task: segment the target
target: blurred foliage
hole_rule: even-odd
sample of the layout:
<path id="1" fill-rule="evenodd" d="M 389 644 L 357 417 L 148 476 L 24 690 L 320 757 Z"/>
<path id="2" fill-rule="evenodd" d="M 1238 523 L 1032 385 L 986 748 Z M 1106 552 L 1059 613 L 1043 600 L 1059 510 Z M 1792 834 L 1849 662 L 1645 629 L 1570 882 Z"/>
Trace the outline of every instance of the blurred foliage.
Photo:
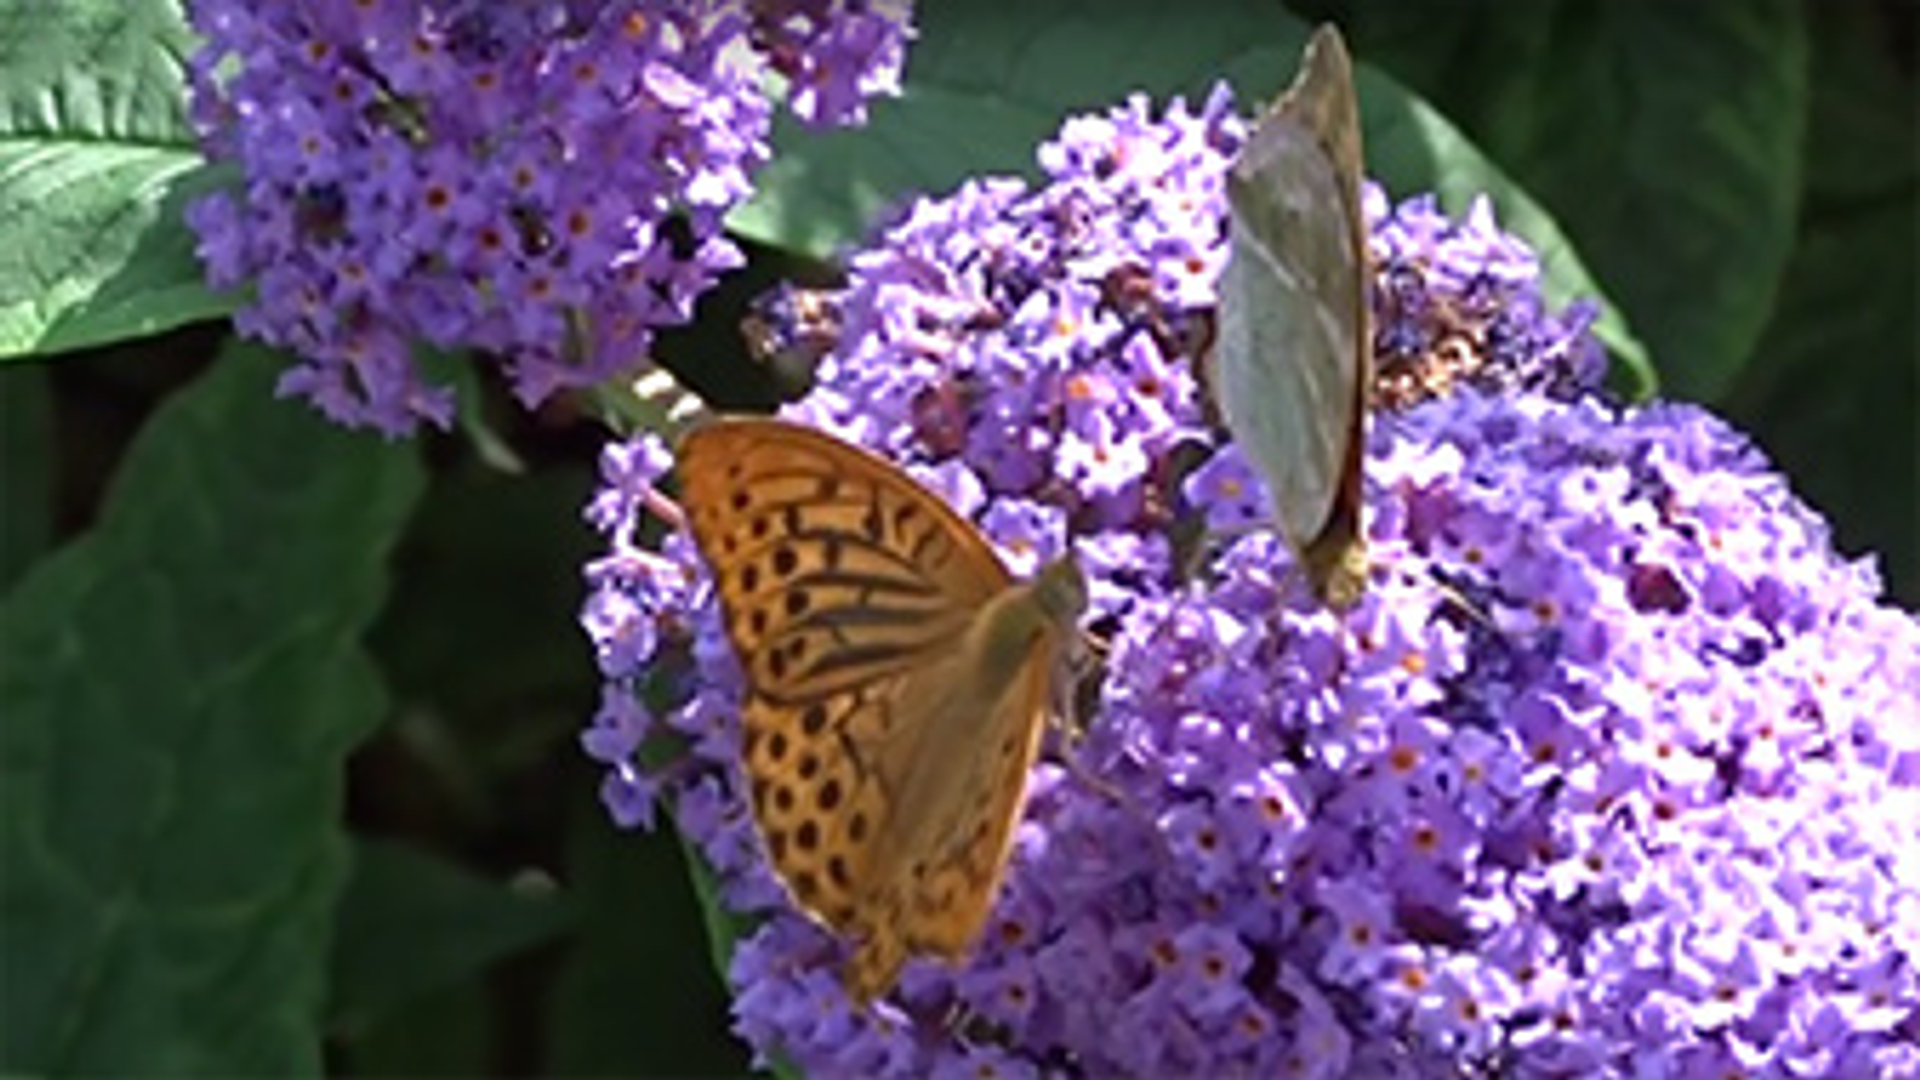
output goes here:
<path id="1" fill-rule="evenodd" d="M 95 527 L 38 562 L 0 602 L 0 794 L 6 909 L 0 923 L 7 1070 L 58 1073 L 276 1074 L 311 1070 L 319 1061 L 313 1021 L 328 992 L 324 972 L 349 847 L 341 827 L 340 770 L 347 754 L 385 714 L 385 691 L 357 640 L 387 594 L 386 557 L 423 482 L 412 455 L 340 432 L 269 398 L 273 357 L 243 348 L 158 408 L 120 462 Z"/>
<path id="2" fill-rule="evenodd" d="M 595 668 L 574 620 L 593 537 L 579 519 L 603 434 L 579 401 L 523 414 L 492 381 L 465 374 L 458 432 L 395 445 L 336 431 L 270 393 L 278 357 L 223 345 L 221 323 L 156 334 L 227 310 L 195 281 L 177 203 L 202 177 L 178 113 L 179 12 L 166 2 L 0 6 L 0 339 L 0 764 L 1 1068 L 10 1073 L 134 1072 L 380 1075 L 747 1075 L 682 849 L 670 834 L 621 834 L 598 809 L 596 772 L 575 743 L 597 700 Z M 1899 2 L 1692 4 L 1314 2 L 1004 2 L 926 5 L 904 97 L 876 107 L 871 128 L 816 136 L 784 124 L 760 196 L 733 219 L 753 260 L 662 343 L 661 357 L 710 400 L 735 408 L 770 405 L 781 380 L 748 358 L 737 328 L 749 298 L 778 279 L 828 280 L 831 260 L 918 190 L 942 191 L 975 172 L 1034 173 L 1032 149 L 1069 112 L 1103 107 L 1135 89 L 1197 98 L 1220 76 L 1250 100 L 1278 90 L 1312 21 L 1340 20 L 1359 61 L 1375 172 L 1395 190 L 1497 191 L 1503 220 L 1552 254 L 1562 289 L 1606 295 L 1620 315 L 1608 343 L 1657 367 L 1666 393 L 1705 401 L 1743 426 L 1833 523 L 1842 550 L 1877 555 L 1904 605 L 1920 597 L 1920 345 L 1915 318 L 1920 156 L 1914 109 L 1915 11 Z"/>

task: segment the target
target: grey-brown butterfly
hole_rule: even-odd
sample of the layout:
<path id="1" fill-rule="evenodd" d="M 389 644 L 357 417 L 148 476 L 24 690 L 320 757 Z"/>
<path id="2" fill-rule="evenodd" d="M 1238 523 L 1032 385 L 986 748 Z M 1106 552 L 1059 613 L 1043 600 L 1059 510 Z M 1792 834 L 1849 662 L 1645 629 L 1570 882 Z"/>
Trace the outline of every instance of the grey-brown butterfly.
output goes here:
<path id="1" fill-rule="evenodd" d="M 1327 24 L 1312 34 L 1294 82 L 1260 120 L 1229 172 L 1230 256 L 1221 276 L 1210 382 L 1229 430 L 1264 478 L 1280 528 L 1297 554 L 1317 597 L 1337 609 L 1351 605 L 1364 591 L 1367 568 L 1362 519 L 1361 471 L 1372 369 L 1366 232 L 1360 194 L 1363 153 L 1351 62 L 1339 31 Z"/>

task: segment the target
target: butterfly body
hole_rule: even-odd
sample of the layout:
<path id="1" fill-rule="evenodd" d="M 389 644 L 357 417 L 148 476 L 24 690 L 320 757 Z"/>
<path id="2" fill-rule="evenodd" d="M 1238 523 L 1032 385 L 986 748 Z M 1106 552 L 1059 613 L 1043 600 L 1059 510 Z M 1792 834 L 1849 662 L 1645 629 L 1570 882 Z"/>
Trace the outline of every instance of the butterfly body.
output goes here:
<path id="1" fill-rule="evenodd" d="M 1364 587 L 1366 560 L 1361 524 L 1361 470 L 1368 389 L 1372 378 L 1367 244 L 1360 194 L 1362 147 L 1351 63 L 1336 29 L 1320 28 L 1308 44 L 1297 79 L 1259 122 L 1229 173 L 1230 253 L 1221 281 L 1213 383 L 1229 429 L 1266 480 L 1279 526 L 1298 554 L 1317 595 L 1337 608 L 1352 604 Z"/>
<path id="2" fill-rule="evenodd" d="M 1015 582 L 975 527 L 895 466 L 816 430 L 771 419 L 732 419 L 711 424 L 688 435 L 679 449 L 682 495 L 694 536 L 713 572 L 729 634 L 749 685 L 742 705 L 743 755 L 756 821 L 774 868 L 801 909 L 859 943 L 846 971 L 849 992 L 861 1002 L 886 991 L 909 955 L 962 958 L 984 924 L 1005 866 L 1030 771 L 1086 592 L 1071 559 L 1049 563 L 1032 582 Z"/>

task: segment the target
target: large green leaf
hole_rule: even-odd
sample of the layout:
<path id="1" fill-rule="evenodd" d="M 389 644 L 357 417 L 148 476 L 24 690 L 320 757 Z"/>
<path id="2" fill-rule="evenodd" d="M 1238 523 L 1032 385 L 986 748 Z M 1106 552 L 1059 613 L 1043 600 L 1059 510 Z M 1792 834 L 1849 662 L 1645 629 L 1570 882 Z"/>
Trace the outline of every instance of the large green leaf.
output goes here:
<path id="1" fill-rule="evenodd" d="M 916 10 L 918 37 L 909 50 L 903 97 L 874 103 L 866 127 L 813 133 L 784 118 L 775 125 L 776 160 L 757 181 L 758 195 L 728 220 L 732 229 L 774 246 L 822 254 L 861 237 L 882 211 L 912 193 L 944 193 L 968 177 L 1009 173 L 1035 175 L 1034 152 L 1069 112 L 1108 108 L 1129 92 L 1201 94 L 1251 47 L 1284 38 L 1297 49 L 1305 31 L 1268 2 L 1236 0 L 1208 4 L 1205 18 L 1195 18 L 1193 8 L 1151 0 L 1046 0 L 1019 3 L 993 0 L 977 3 L 922 4 Z"/>
<path id="2" fill-rule="evenodd" d="M 186 202 L 209 180 L 184 115 L 182 64 L 193 43 L 176 4 L 161 0 L 70 0 L 60 3 L 0 0 L 0 359 L 47 353 L 142 336 L 230 311 L 230 301 L 206 290 L 182 214 Z"/>
<path id="3" fill-rule="evenodd" d="M 532 722 L 562 712 L 565 735 L 593 708 L 592 658 L 576 623 L 583 587 L 577 571 L 594 552 L 594 534 L 579 516 L 590 495 L 591 477 L 583 468 L 547 468 L 525 475 L 504 474 L 469 458 L 436 474 L 396 560 L 403 571 L 393 602 L 370 638 L 394 686 L 410 705 L 490 727 L 494 752 L 511 742 L 544 754 L 557 738 L 554 724 Z"/>
<path id="4" fill-rule="evenodd" d="M 712 919 L 726 920 L 705 888 L 709 881 L 703 868 L 683 862 L 680 845 L 664 829 L 653 833 L 624 833 L 613 828 L 597 801 L 574 815 L 568 845 L 568 875 L 580 904 L 581 920 L 574 948 L 560 974 L 552 999 L 550 1070 L 561 1075 L 746 1075 L 745 1054 L 730 1032 L 726 993 L 708 960 L 732 945 Z M 689 872 L 700 895 L 700 908 L 688 892 Z M 703 907 L 712 937 L 700 940 Z"/>
<path id="5" fill-rule="evenodd" d="M 44 550 L 52 535 L 53 505 L 52 501 L 53 465 L 50 399 L 45 371 L 37 367 L 22 366 L 0 370 L 0 597 Z"/>
<path id="6" fill-rule="evenodd" d="M 1355 1 L 1341 6 L 1357 55 L 1379 64 L 1435 102 L 1560 221 L 1658 360 L 1666 381 L 1680 395 L 1711 400 L 1724 392 L 1747 360 L 1765 324 L 1791 248 L 1800 184 L 1800 145 L 1806 129 L 1808 61 L 1802 4 L 1792 0 L 1733 3 L 1611 4 L 1556 0 L 1524 4 L 1484 0 L 1431 5 Z"/>
<path id="7" fill-rule="evenodd" d="M 885 207 L 918 192 L 941 194 L 968 176 L 992 173 L 1036 174 L 1034 151 L 1070 113 L 1108 109 L 1134 91 L 1199 98 L 1222 77 L 1236 88 L 1242 112 L 1249 114 L 1290 80 L 1309 26 L 1264 3 L 1209 5 L 1203 19 L 1189 7 L 1136 0 L 1102 4 L 1031 0 L 1020 4 L 932 5 L 925 8 L 920 42 L 910 54 L 904 96 L 875 105 L 867 128 L 822 134 L 779 127 L 777 160 L 762 176 L 758 196 L 728 221 L 739 232 L 768 244 L 822 254 L 860 239 Z M 1365 50 L 1356 53 L 1369 172 L 1400 196 L 1431 190 L 1457 215 L 1477 193 L 1492 196 L 1502 226 L 1525 237 L 1542 255 L 1546 294 L 1556 306 L 1584 296 L 1603 302 L 1601 338 L 1626 365 L 1635 393 L 1652 388 L 1651 364 L 1626 320 L 1584 267 L 1552 216 L 1436 110 L 1368 65 Z"/>
<path id="8" fill-rule="evenodd" d="M 382 715 L 382 689 L 358 642 L 386 594 L 385 560 L 422 484 L 410 450 L 344 434 L 270 393 L 277 358 L 239 349 L 156 414 L 128 452 L 94 530 L 39 564 L 0 605 L 0 861 L 0 955 L 5 957 L 0 1069 L 45 1073 L 271 1075 L 316 1073 L 332 919 L 347 854 L 340 826 L 343 757 Z"/>
<path id="9" fill-rule="evenodd" d="M 498 798 L 529 769 L 576 752 L 573 741 L 584 718 L 592 714 L 597 686 L 590 651 L 576 625 L 582 592 L 579 569 L 593 552 L 593 533 L 579 517 L 590 487 L 587 471 L 570 465 L 503 474 L 470 455 L 436 472 L 394 560 L 398 575 L 392 601 L 368 637 L 396 701 L 395 716 L 375 753 L 396 753 L 410 771 L 406 799 L 438 804 L 469 828 L 538 829 L 558 812 L 554 807 L 532 813 L 518 801 Z"/>
<path id="10" fill-rule="evenodd" d="M 384 1016 L 381 1022 L 364 1031 L 354 1032 L 350 1044 L 335 1043 L 330 1063 L 332 1075 L 365 1078 L 391 1077 L 397 1080 L 423 1080 L 440 1076 L 452 1080 L 491 1075 L 519 1075 L 500 1066 L 502 1046 L 517 1043 L 524 1017 L 502 1017 L 501 993 L 486 981 L 470 979 L 410 1001 Z"/>
<path id="11" fill-rule="evenodd" d="M 396 1008 L 475 977 L 490 964 L 549 939 L 565 927 L 569 914 L 552 889 L 530 882 L 526 889 L 492 881 L 422 851 L 394 842 L 365 842 L 356 847 L 353 871 L 341 902 L 332 981 L 331 1026 L 336 1033 L 348 1033 L 376 1023 Z"/>
<path id="12" fill-rule="evenodd" d="M 1750 369 L 1726 405 L 1789 473 L 1801 494 L 1832 516 L 1842 551 L 1879 554 L 1897 595 L 1908 605 L 1920 604 L 1920 333 L 1913 306 L 1920 291 L 1916 238 L 1920 238 L 1920 132 L 1913 120 L 1914 80 L 1868 8 L 1843 4 L 1816 23 L 1814 120 L 1807 149 L 1808 194 L 1795 253 L 1774 314 Z"/>

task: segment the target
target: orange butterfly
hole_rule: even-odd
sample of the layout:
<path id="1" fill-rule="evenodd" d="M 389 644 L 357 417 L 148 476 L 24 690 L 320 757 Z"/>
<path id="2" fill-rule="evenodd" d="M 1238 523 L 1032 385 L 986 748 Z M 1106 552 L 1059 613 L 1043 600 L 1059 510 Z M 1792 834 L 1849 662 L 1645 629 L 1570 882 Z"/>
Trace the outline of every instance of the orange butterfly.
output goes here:
<path id="1" fill-rule="evenodd" d="M 1076 621 L 1086 605 L 1086 583 L 1071 557 L 1051 561 L 1029 582 L 1016 582 L 975 527 L 897 467 L 820 431 L 777 420 L 736 418 L 714 422 L 685 436 L 678 449 L 678 475 L 693 534 L 715 577 L 728 632 L 749 683 L 743 706 L 744 762 L 757 824 L 774 868 L 800 908 L 858 943 L 844 975 L 850 995 L 862 1003 L 889 990 L 909 955 L 964 958 L 987 918 L 1005 866 L 1047 716 L 1057 712 Z"/>

